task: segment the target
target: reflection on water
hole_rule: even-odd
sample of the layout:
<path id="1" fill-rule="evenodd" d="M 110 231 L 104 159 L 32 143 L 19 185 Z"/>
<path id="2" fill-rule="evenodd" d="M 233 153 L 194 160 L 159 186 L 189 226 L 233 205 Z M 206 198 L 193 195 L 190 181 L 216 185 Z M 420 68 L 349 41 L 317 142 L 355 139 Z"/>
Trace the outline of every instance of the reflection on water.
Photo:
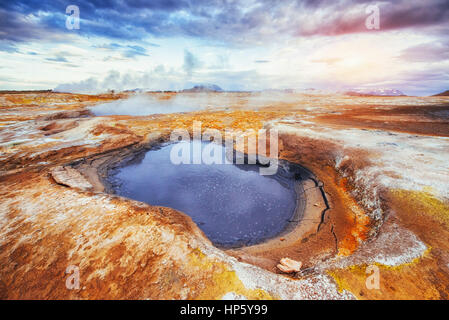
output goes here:
<path id="1" fill-rule="evenodd" d="M 148 151 L 141 158 L 113 171 L 108 179 L 117 194 L 153 205 L 167 206 L 181 211 L 189 215 L 203 231 L 214 244 L 224 246 L 234 246 L 254 244 L 277 235 L 283 230 L 293 214 L 296 204 L 296 194 L 294 190 L 294 179 L 295 175 L 281 168 L 275 176 L 260 176 L 257 165 L 211 164 L 185 164 L 175 165 L 170 162 L 170 151 L 173 144 Z M 195 142 L 199 144 L 204 148 L 207 143 Z"/>

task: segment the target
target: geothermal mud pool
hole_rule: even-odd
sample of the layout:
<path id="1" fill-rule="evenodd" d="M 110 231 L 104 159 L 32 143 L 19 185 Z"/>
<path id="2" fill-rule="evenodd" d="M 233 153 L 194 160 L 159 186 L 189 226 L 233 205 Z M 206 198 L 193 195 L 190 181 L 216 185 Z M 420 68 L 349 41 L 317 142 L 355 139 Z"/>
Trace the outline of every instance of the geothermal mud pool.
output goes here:
<path id="1" fill-rule="evenodd" d="M 173 145 L 167 145 L 150 150 L 113 171 L 108 180 L 116 194 L 154 205 L 170 207 L 188 214 L 212 242 L 216 245 L 230 247 L 256 244 L 266 239 L 274 237 L 284 230 L 288 223 L 294 219 L 296 209 L 299 211 L 304 208 L 296 208 L 301 201 L 302 194 L 295 193 L 295 186 L 300 189 L 300 171 L 299 166 L 294 170 L 289 170 L 290 166 L 279 167 L 276 174 L 263 176 L 258 172 L 258 164 L 235 164 L 232 158 L 226 163 L 225 148 L 217 144 L 195 142 L 180 142 L 192 153 L 197 146 L 202 153 L 208 145 L 213 147 L 213 153 L 218 154 L 219 163 L 207 164 L 195 164 L 189 163 L 173 164 L 170 158 Z"/>

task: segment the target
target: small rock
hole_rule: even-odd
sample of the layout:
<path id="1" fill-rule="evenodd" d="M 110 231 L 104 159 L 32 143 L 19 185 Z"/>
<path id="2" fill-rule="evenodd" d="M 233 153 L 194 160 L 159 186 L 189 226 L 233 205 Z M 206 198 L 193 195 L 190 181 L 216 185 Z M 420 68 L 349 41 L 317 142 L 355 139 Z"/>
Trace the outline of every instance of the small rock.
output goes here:
<path id="1" fill-rule="evenodd" d="M 299 272 L 302 266 L 302 264 L 300 261 L 296 261 L 289 258 L 282 258 L 277 266 L 277 268 L 283 272 L 288 273 L 292 273 Z"/>
<path id="2" fill-rule="evenodd" d="M 70 187 L 79 189 L 84 190 L 92 190 L 93 187 L 76 169 L 69 167 L 58 166 L 50 170 L 51 177 L 52 176 L 56 183 Z"/>

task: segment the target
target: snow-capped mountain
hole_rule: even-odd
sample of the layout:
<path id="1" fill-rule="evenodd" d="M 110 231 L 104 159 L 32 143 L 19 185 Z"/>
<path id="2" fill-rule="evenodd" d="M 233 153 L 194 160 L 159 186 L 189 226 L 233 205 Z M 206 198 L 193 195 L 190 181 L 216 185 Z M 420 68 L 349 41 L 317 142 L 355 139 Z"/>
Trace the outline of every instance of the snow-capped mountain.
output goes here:
<path id="1" fill-rule="evenodd" d="M 384 88 L 357 88 L 346 91 L 345 94 L 355 96 L 405 96 L 405 94 L 400 91 L 396 89 Z"/>
<path id="2" fill-rule="evenodd" d="M 199 85 L 195 85 L 193 88 L 181 90 L 184 92 L 219 92 L 223 91 L 223 89 L 217 85 L 213 84 L 203 84 Z"/>

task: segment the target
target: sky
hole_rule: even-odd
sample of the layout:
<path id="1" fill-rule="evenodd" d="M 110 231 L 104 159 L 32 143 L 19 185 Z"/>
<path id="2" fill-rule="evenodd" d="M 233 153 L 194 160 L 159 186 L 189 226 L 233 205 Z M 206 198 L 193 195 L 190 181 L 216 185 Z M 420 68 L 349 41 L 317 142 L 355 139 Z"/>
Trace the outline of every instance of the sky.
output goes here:
<path id="1" fill-rule="evenodd" d="M 449 90 L 449 0 L 398 0 L 392 1 L 338 0 L 286 0 L 280 1 L 258 0 L 110 0 L 78 1 L 44 0 L 6 1 L 0 0 L 0 90 L 56 89 L 60 91 L 89 93 L 140 88 L 150 90 L 179 90 L 199 84 L 215 84 L 227 90 L 302 89 L 313 88 L 325 91 L 336 91 L 354 88 L 394 88 L 410 95 L 429 95 Z"/>

